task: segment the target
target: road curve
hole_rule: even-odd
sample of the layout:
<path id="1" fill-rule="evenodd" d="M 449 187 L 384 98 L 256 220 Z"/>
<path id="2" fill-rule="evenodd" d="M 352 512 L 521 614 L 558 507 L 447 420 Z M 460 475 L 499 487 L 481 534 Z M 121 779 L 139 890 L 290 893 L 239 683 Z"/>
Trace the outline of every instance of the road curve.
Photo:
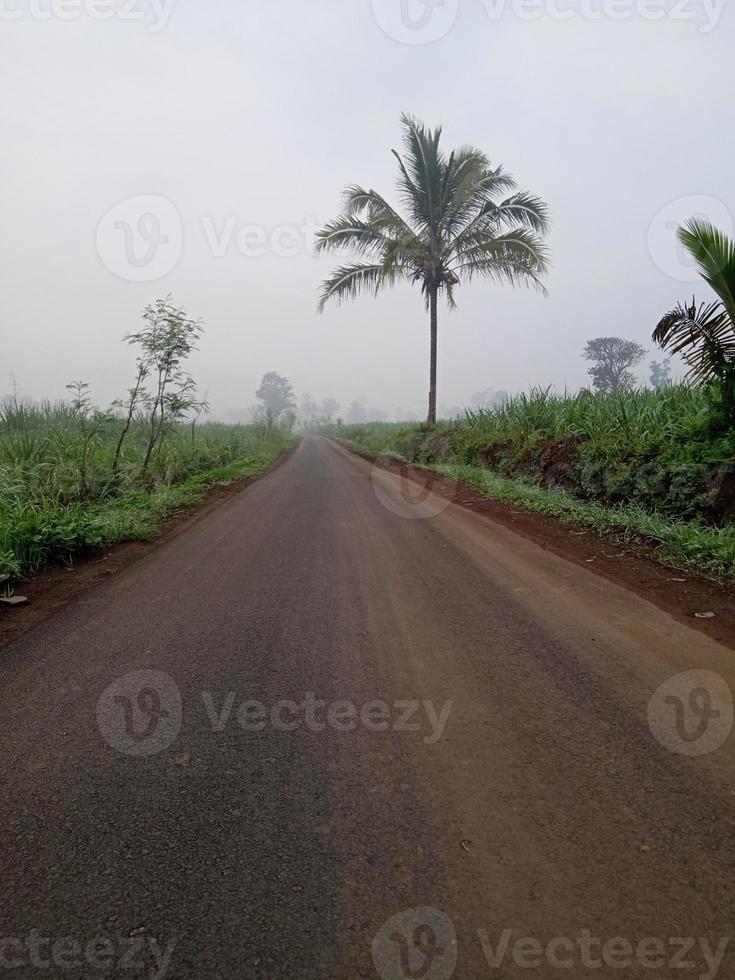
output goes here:
<path id="1" fill-rule="evenodd" d="M 733 977 L 734 746 L 727 691 L 735 689 L 733 654 L 635 596 L 498 525 L 432 495 L 408 502 L 400 479 L 317 438 L 307 438 L 285 464 L 166 544 L 77 600 L 3 652 L 0 662 L 3 794 L 1 962 L 11 977 L 120 975 L 126 977 L 432 980 L 484 977 Z M 684 680 L 669 680 L 697 670 L 694 700 Z"/>

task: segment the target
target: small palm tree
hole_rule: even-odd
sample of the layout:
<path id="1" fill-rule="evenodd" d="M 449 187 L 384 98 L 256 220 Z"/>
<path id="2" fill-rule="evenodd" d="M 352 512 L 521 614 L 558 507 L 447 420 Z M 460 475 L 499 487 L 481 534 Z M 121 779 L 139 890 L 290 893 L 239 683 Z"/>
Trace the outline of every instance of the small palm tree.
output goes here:
<path id="1" fill-rule="evenodd" d="M 718 383 L 721 394 L 721 413 L 726 424 L 735 422 L 735 243 L 709 222 L 693 219 L 677 230 L 679 239 L 693 257 L 703 278 L 720 298 L 716 301 L 699 305 L 692 299 L 691 305 L 679 303 L 676 308 L 664 316 L 653 333 L 653 339 L 664 349 L 682 356 L 689 367 L 688 379 L 696 384 Z"/>
<path id="2" fill-rule="evenodd" d="M 408 218 L 404 218 L 378 192 L 354 185 L 345 189 L 343 213 L 317 233 L 317 248 L 321 251 L 352 250 L 360 259 L 341 266 L 322 284 L 320 310 L 330 300 L 341 302 L 369 289 L 374 294 L 400 280 L 419 283 L 430 315 L 430 377 L 428 423 L 436 422 L 436 361 L 439 294 L 443 291 L 449 308 L 455 307 L 455 287 L 478 276 L 504 283 L 530 285 L 545 291 L 541 278 L 547 267 L 547 250 L 542 237 L 548 232 L 547 207 L 538 198 L 517 189 L 516 181 L 500 167 L 492 167 L 487 157 L 475 147 L 461 147 L 447 156 L 440 148 L 441 129 L 429 130 L 410 116 L 402 115 L 404 155 L 392 151 L 398 162 L 398 196 Z"/>

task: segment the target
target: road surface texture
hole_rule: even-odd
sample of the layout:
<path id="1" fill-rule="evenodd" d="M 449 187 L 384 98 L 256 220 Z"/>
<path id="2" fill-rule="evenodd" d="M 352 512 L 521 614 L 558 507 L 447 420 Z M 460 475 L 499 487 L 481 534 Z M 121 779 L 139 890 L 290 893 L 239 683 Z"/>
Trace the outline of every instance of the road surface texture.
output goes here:
<path id="1" fill-rule="evenodd" d="M 419 495 L 395 476 L 320 439 L 308 438 L 285 464 L 180 535 L 77 600 L 4 651 L 0 660 L 3 793 L 1 974 L 13 977 L 118 977 L 435 980 L 499 977 L 733 977 L 734 753 L 730 692 L 735 686 L 732 653 L 625 590 L 442 498 Z"/>

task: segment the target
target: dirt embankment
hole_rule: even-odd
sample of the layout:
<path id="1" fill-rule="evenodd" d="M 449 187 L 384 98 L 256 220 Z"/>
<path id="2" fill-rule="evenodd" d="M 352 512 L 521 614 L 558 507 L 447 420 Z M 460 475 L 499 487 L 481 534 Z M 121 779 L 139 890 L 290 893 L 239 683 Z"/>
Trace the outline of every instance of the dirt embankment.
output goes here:
<path id="1" fill-rule="evenodd" d="M 611 455 L 579 435 L 554 438 L 543 437 L 523 446 L 513 439 L 474 442 L 461 427 L 436 433 L 417 430 L 395 447 L 400 455 L 414 463 L 427 465 L 465 463 L 490 469 L 508 477 L 526 476 L 546 488 L 557 486 L 577 495 L 607 505 L 635 501 L 647 509 L 652 507 L 675 519 L 698 519 L 719 527 L 735 519 L 735 462 L 725 450 L 714 458 L 691 446 L 691 456 L 668 456 L 666 446 L 644 451 L 634 446 Z"/>

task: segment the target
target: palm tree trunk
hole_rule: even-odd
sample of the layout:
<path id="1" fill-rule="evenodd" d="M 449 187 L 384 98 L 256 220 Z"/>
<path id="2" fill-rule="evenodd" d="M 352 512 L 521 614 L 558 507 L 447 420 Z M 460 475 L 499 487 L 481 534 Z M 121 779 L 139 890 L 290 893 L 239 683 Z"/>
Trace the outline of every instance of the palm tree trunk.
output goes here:
<path id="1" fill-rule="evenodd" d="M 431 336 L 430 345 L 430 377 L 429 406 L 427 422 L 430 425 L 434 425 L 436 421 L 436 384 L 437 362 L 437 335 L 438 325 L 437 306 L 438 290 L 435 285 L 430 287 L 430 332 Z"/>

